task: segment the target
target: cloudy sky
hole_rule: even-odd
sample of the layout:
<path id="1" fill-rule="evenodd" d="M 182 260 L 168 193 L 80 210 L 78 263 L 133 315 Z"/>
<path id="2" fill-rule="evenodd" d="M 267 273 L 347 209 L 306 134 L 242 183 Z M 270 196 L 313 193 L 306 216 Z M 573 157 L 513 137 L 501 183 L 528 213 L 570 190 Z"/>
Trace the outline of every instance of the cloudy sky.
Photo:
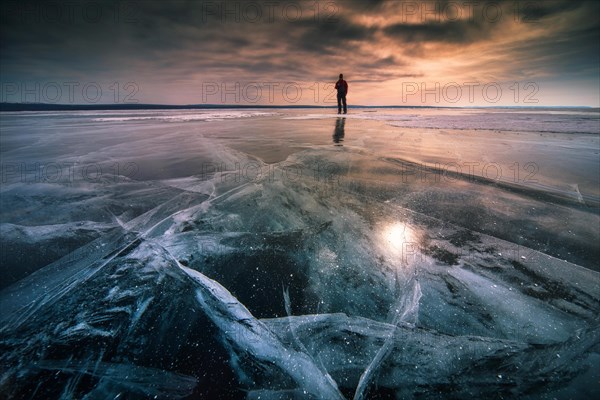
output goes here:
<path id="1" fill-rule="evenodd" d="M 333 84 L 342 72 L 349 83 L 349 103 L 362 105 L 527 106 L 599 106 L 600 3 L 595 1 L 560 0 L 534 1 L 403 1 L 395 0 L 275 1 L 210 1 L 192 0 L 86 1 L 6 1 L 2 3 L 0 65 L 3 102 L 94 103 L 130 102 L 176 104 L 223 103 L 229 104 L 326 105 L 334 101 Z"/>

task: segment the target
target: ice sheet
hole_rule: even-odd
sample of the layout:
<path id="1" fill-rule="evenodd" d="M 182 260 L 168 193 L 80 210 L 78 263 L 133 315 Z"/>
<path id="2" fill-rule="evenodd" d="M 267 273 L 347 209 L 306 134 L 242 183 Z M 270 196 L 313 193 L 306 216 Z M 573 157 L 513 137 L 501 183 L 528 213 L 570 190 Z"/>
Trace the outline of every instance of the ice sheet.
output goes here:
<path id="1" fill-rule="evenodd" d="M 337 117 L 300 110 L 277 110 L 269 113 L 237 111 L 227 117 L 184 120 L 195 113 L 163 112 L 167 119 L 139 120 L 139 113 L 6 113 L 0 118 L 2 151 L 1 230 L 3 277 L 12 277 L 0 292 L 1 392 L 9 397 L 80 398 L 112 397 L 217 398 L 365 398 L 388 395 L 403 397 L 503 397 L 586 396 L 597 394 L 599 284 L 598 263 L 599 220 L 597 191 L 588 189 L 597 183 L 598 135 L 583 132 L 577 119 L 596 118 L 587 111 L 491 111 L 411 110 L 410 121 L 425 124 L 419 127 L 393 126 L 409 111 L 350 114 L 342 125 Z M 474 162 L 511 166 L 513 152 L 526 144 L 530 159 L 541 160 L 537 184 L 452 171 L 437 175 L 435 163 Z M 503 132 L 476 129 L 487 121 L 505 122 Z M 561 133 L 531 131 L 560 120 Z M 528 121 L 522 130 L 512 130 L 521 117 Z"/>

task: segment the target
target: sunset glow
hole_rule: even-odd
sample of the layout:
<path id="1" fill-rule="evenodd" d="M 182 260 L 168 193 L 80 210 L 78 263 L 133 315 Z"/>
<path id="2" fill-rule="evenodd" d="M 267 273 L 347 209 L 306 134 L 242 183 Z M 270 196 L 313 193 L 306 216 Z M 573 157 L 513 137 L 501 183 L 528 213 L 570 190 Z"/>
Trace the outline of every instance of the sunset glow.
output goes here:
<path id="1" fill-rule="evenodd" d="M 599 64 L 598 51 L 600 3 L 593 1 L 552 0 L 548 1 L 494 1 L 462 2 L 434 1 L 288 1 L 266 2 L 221 1 L 59 2 L 4 2 L 2 6 L 2 102 L 91 103 L 120 103 L 280 105 L 333 105 L 333 84 L 341 71 L 350 85 L 348 99 L 353 105 L 453 106 L 599 106 Z"/>

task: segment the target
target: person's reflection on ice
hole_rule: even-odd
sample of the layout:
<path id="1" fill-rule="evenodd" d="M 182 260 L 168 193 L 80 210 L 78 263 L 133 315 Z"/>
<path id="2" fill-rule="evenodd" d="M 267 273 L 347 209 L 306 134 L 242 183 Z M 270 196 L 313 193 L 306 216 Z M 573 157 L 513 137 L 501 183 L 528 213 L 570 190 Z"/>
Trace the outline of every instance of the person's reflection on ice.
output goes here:
<path id="1" fill-rule="evenodd" d="M 345 134 L 345 122 L 346 118 L 342 117 L 338 117 L 336 120 L 336 123 L 333 135 L 333 142 L 340 146 L 342 145 L 341 142 L 343 142 Z"/>

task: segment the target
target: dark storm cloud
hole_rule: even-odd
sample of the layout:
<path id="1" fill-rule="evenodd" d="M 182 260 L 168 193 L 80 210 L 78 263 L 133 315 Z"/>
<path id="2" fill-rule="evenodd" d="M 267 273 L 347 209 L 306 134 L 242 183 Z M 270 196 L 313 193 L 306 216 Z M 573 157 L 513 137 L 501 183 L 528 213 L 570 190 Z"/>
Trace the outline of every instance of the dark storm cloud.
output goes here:
<path id="1" fill-rule="evenodd" d="M 545 1 L 531 1 L 515 3 L 520 16 L 524 21 L 531 22 L 539 21 L 545 18 L 560 14 L 566 11 L 574 10 L 580 7 L 585 6 L 586 2 L 585 0 L 547 0 Z"/>
<path id="2" fill-rule="evenodd" d="M 392 38 L 406 42 L 426 43 L 431 42 L 463 44 L 473 43 L 488 40 L 493 33 L 501 33 L 505 30 L 508 23 L 515 21 L 522 23 L 542 23 L 549 18 L 561 15 L 590 5 L 590 1 L 580 0 L 512 1 L 513 0 L 465 2 L 462 3 L 448 0 L 438 1 L 427 1 L 415 6 L 416 2 L 395 2 L 395 8 L 399 15 L 406 14 L 408 8 L 407 3 L 412 3 L 415 8 L 411 10 L 410 16 L 416 17 L 417 21 L 407 22 L 408 15 L 404 15 L 403 21 L 382 27 L 383 32 Z M 458 18 L 445 12 L 447 6 L 449 10 L 459 10 L 463 18 Z M 439 13 L 435 16 L 431 14 L 433 9 Z M 597 14 L 592 13 L 589 17 L 596 18 Z"/>
<path id="3" fill-rule="evenodd" d="M 515 41 L 507 45 L 503 50 L 512 55 L 515 60 L 515 64 L 524 67 L 519 73 L 532 75 L 541 72 L 545 75 L 553 75 L 557 77 L 563 82 L 585 80 L 598 83 L 600 63 L 600 22 L 597 17 L 600 12 L 600 3 L 592 1 L 554 2 L 541 2 L 540 7 L 546 7 L 541 11 L 535 14 L 529 14 L 529 18 L 538 18 L 526 23 L 533 29 L 541 29 L 545 34 L 534 37 Z"/>
<path id="4" fill-rule="evenodd" d="M 6 3 L 2 4 L 1 46 L 3 72 L 11 76 L 24 75 L 31 79 L 46 76 L 55 78 L 64 76 L 76 78 L 83 75 L 104 74 L 109 75 L 135 68 L 135 74 L 141 74 L 152 69 L 156 74 L 173 73 L 190 62 L 196 69 L 218 63 L 215 59 L 223 55 L 220 67 L 235 64 L 229 57 L 240 49 L 253 46 L 253 34 L 248 34 L 249 29 L 242 24 L 232 26 L 222 23 L 217 16 L 201 11 L 202 2 L 166 2 L 154 1 L 130 2 L 50 2 L 27 1 L 16 3 Z"/>
<path id="5" fill-rule="evenodd" d="M 353 66 L 357 69 L 363 71 L 377 71 L 381 72 L 387 68 L 392 67 L 402 67 L 408 65 L 406 62 L 402 61 L 396 57 L 392 56 L 387 56 L 389 57 L 379 58 L 379 59 L 371 57 L 371 58 L 357 60 L 357 61 Z"/>
<path id="6" fill-rule="evenodd" d="M 356 12 L 366 12 L 370 13 L 379 12 L 383 7 L 386 3 L 390 3 L 390 0 L 344 0 L 343 6 L 352 10 Z M 341 4 L 336 2 L 335 2 L 335 4 Z"/>
<path id="7" fill-rule="evenodd" d="M 416 24 L 400 23 L 391 25 L 383 29 L 384 33 L 393 38 L 398 39 L 404 42 L 444 42 L 464 44 L 485 40 L 490 36 L 490 28 L 478 22 L 472 21 L 451 21 L 449 22 L 431 22 Z"/>
<path id="8" fill-rule="evenodd" d="M 512 72 L 520 74 L 527 74 L 527 71 L 550 71 L 554 74 L 559 75 L 564 82 L 585 77 L 598 79 L 598 69 L 600 65 L 599 43 L 600 33 L 600 26 L 571 31 L 555 37 L 536 38 L 515 43 L 504 50 L 513 55 L 515 60 L 525 60 L 526 70 L 513 70 Z M 524 64 L 515 62 L 515 66 Z"/>
<path id="9" fill-rule="evenodd" d="M 30 77 L 40 77 L 44 75 L 77 75 L 79 71 L 90 74 L 99 73 L 113 74 L 118 70 L 126 71 L 135 65 L 136 75 L 151 71 L 164 75 L 175 75 L 182 71 L 237 71 L 255 75 L 285 72 L 306 74 L 300 63 L 291 61 L 300 52 L 307 52 L 313 55 L 334 54 L 337 48 L 352 40 L 358 41 L 367 40 L 373 30 L 355 24 L 341 16 L 335 21 L 316 21 L 305 8 L 306 16 L 298 21 L 280 16 L 272 21 L 257 21 L 238 15 L 224 14 L 218 8 L 223 2 L 182 1 L 168 2 L 159 1 L 88 3 L 74 7 L 76 3 L 56 2 L 63 17 L 56 20 L 48 16 L 55 14 L 49 3 L 28 1 L 16 3 L 5 3 L 2 7 L 1 45 L 3 54 L 3 66 L 10 75 L 26 74 Z M 87 16 L 85 4 L 101 4 L 101 18 L 95 18 L 91 11 Z M 245 2 L 229 2 L 229 11 L 241 10 Z"/>
<path id="10" fill-rule="evenodd" d="M 316 22 L 310 19 L 306 19 L 293 23 L 294 27 L 305 32 L 297 38 L 295 45 L 300 49 L 320 53 L 343 52 L 347 50 L 351 42 L 367 41 L 372 39 L 377 29 L 372 27 L 367 27 L 352 22 L 344 16 L 336 16 L 335 19 L 330 21 Z"/>

